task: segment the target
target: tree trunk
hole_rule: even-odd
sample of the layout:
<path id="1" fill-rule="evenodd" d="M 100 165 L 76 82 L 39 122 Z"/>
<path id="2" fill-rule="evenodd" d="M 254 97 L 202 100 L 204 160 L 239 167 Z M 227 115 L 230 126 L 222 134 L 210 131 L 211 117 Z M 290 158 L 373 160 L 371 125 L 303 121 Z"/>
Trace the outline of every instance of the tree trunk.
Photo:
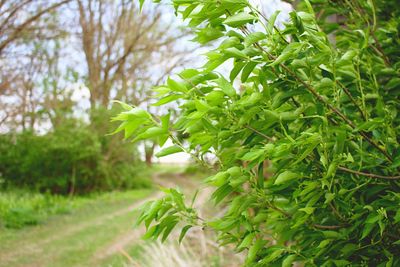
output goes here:
<path id="1" fill-rule="evenodd" d="M 152 166 L 152 160 L 154 153 L 154 151 L 156 144 L 154 141 L 151 145 L 147 145 L 145 142 L 145 161 L 147 166 Z"/>

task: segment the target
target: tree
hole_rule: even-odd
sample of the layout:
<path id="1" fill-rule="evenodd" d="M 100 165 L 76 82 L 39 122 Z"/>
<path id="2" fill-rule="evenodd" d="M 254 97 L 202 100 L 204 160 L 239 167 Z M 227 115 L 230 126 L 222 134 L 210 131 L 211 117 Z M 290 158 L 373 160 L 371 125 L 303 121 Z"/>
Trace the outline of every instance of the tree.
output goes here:
<path id="1" fill-rule="evenodd" d="M 307 266 L 399 266 L 400 202 L 399 97 L 399 8 L 391 1 L 310 1 L 301 2 L 290 15 L 291 19 L 282 30 L 274 25 L 278 12 L 268 18 L 243 0 L 204 1 L 200 0 L 171 0 L 174 7 L 196 30 L 196 42 L 205 43 L 218 39 L 220 43 L 219 47 L 207 53 L 208 62 L 200 69 L 188 69 L 180 72 L 177 79 L 169 79 L 167 85 L 157 89 L 161 98 L 157 104 L 162 105 L 174 101 L 179 102 L 181 114 L 172 122 L 169 115 L 155 116 L 137 107 L 122 104 L 125 110 L 113 119 L 123 122 L 117 130 L 136 141 L 146 139 L 157 140 L 162 146 L 169 137 L 175 145 L 163 149 L 157 156 L 162 156 L 184 151 L 191 154 L 199 163 L 206 164 L 202 159 L 203 154 L 213 153 L 219 162 L 218 172 L 204 181 L 216 188 L 212 196 L 216 204 L 225 206 L 226 212 L 218 218 L 200 218 L 192 207 L 185 202 L 184 195 L 175 189 L 168 189 L 166 197 L 147 203 L 137 221 L 146 223 L 148 237 L 165 239 L 178 223 L 185 223 L 180 240 L 191 227 L 206 227 L 218 232 L 221 245 L 234 244 L 237 251 L 247 250 L 246 266 L 290 266 L 295 262 Z M 226 61 L 230 62 L 229 78 L 215 70 Z M 249 29 L 248 24 L 259 24 L 264 31 L 253 32 Z M 326 18 L 335 14 L 341 17 L 340 24 Z M 331 44 L 327 35 L 333 33 L 336 44 Z M 178 140 L 177 135 L 183 132 L 187 137 L 184 141 Z M 236 82 L 241 82 L 240 91 L 235 86 Z M 199 150 L 201 154 L 198 158 L 194 152 Z"/>
<path id="2" fill-rule="evenodd" d="M 91 112 L 96 112 L 99 107 L 108 108 L 113 94 L 118 99 L 122 100 L 131 99 L 135 105 L 146 105 L 151 91 L 146 89 L 152 84 L 160 84 L 170 72 L 186 63 L 188 59 L 189 51 L 178 45 L 179 40 L 189 35 L 174 26 L 172 22 L 163 17 L 161 9 L 147 8 L 139 15 L 139 6 L 133 1 L 125 1 L 91 0 L 85 1 L 77 0 L 79 12 L 80 39 L 86 62 L 87 85 L 90 92 Z M 151 143 L 148 147 L 145 143 L 145 162 L 151 166 L 155 144 Z M 113 137 L 107 139 L 114 138 L 110 143 L 116 143 L 120 139 Z M 110 131 L 101 131 L 106 135 Z M 107 147 L 107 153 L 111 153 Z M 99 130 L 98 124 L 95 128 Z"/>
<path id="3" fill-rule="evenodd" d="M 0 1 L 0 105 L 2 112 L 0 121 L 0 125 L 6 123 L 13 128 L 21 127 L 22 129 L 33 128 L 34 124 L 40 119 L 40 115 L 38 111 L 42 102 L 43 92 L 37 85 L 42 78 L 46 76 L 47 50 L 51 48 L 52 44 L 64 36 L 65 32 L 58 27 L 59 20 L 57 12 L 68 4 L 72 0 L 56 1 L 34 1 L 30 0 L 18 1 L 10 1 Z"/>
<path id="4" fill-rule="evenodd" d="M 0 56 L 3 55 L 8 47 L 15 42 L 24 38 L 35 38 L 39 36 L 45 37 L 46 29 L 41 22 L 46 20 L 42 18 L 50 15 L 54 11 L 64 5 L 72 1 L 73 0 L 53 1 L 40 1 L 26 0 L 17 2 L 8 0 L 4 0 L 0 2 Z"/>
<path id="5" fill-rule="evenodd" d="M 175 49 L 176 42 L 185 35 L 180 32 L 173 32 L 171 23 L 167 23 L 162 18 L 160 10 L 155 10 L 146 9 L 142 14 L 138 15 L 138 8 L 134 1 L 119 1 L 95 0 L 84 1 L 78 0 L 79 14 L 79 20 L 81 31 L 82 48 L 86 59 L 88 87 L 91 93 L 91 105 L 93 109 L 100 105 L 107 108 L 111 99 L 111 90 L 115 90 L 119 99 L 133 98 L 137 106 L 148 97 L 140 95 L 140 88 L 150 80 L 154 82 L 158 81 L 153 77 L 163 77 L 176 67 L 182 64 L 182 56 L 188 53 L 183 49 Z M 160 68 L 157 73 L 149 67 L 160 63 Z M 162 51 L 165 51 L 161 57 L 156 54 Z M 152 80 L 147 74 L 153 76 Z"/>

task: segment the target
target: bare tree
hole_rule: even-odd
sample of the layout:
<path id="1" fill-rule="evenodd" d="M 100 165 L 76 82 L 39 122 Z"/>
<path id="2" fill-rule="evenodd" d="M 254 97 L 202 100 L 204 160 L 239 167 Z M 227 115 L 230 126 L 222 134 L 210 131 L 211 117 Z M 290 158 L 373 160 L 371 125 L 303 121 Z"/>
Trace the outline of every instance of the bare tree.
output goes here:
<path id="1" fill-rule="evenodd" d="M 125 0 L 114 1 L 106 0 L 77 0 L 79 16 L 80 35 L 78 39 L 82 42 L 81 46 L 85 56 L 87 68 L 87 84 L 90 91 L 90 100 L 92 110 L 102 107 L 108 107 L 112 97 L 137 105 L 144 104 L 149 99 L 150 88 L 161 83 L 167 75 L 179 66 L 183 65 L 188 59 L 189 49 L 181 46 L 177 43 L 189 33 L 180 31 L 169 21 L 162 17 L 162 10 L 147 8 L 140 12 L 136 2 Z M 155 146 L 154 144 L 144 144 L 146 162 L 150 165 Z M 113 149 L 116 137 L 110 137 L 110 144 L 105 155 L 110 158 L 117 152 Z"/>
<path id="2" fill-rule="evenodd" d="M 72 1 L 73 0 L 53 1 L 42 1 L 26 0 L 22 1 L 2 0 L 0 3 L 0 57 L 9 45 L 22 38 L 26 38 L 28 34 L 30 37 L 41 34 L 41 29 L 39 21 L 45 16 L 50 14 L 58 8 Z M 49 27 L 46 23 L 44 27 Z"/>
<path id="3" fill-rule="evenodd" d="M 88 86 L 91 93 L 91 104 L 93 108 L 99 105 L 107 107 L 110 101 L 111 90 L 115 90 L 116 98 L 126 98 L 138 105 L 145 97 L 138 92 L 143 92 L 142 85 L 151 80 L 155 82 L 178 65 L 184 63 L 181 56 L 186 54 L 184 49 L 177 50 L 177 41 L 186 34 L 173 29 L 173 24 L 164 22 L 160 10 L 154 9 L 145 11 L 140 14 L 135 1 L 84 0 L 77 0 L 79 11 L 79 18 L 81 33 L 82 48 L 86 57 Z"/>
<path id="4" fill-rule="evenodd" d="M 56 39 L 61 35 L 66 34 L 57 26 L 57 10 L 73 0 L 54 1 L 26 0 L 21 1 L 1 0 L 0 3 L 0 110 L 0 125 L 7 122 L 12 122 L 12 127 L 21 126 L 22 129 L 33 128 L 36 121 L 37 111 L 39 104 L 37 100 L 41 97 L 38 93 L 37 82 L 38 75 L 46 73 L 42 55 L 45 50 L 42 46 L 46 42 Z"/>

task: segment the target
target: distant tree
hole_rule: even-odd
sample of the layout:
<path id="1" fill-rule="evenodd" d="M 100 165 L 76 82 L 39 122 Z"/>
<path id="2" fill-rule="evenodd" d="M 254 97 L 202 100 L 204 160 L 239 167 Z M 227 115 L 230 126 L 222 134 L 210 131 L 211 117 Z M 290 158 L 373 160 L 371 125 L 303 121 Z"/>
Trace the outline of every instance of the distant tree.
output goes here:
<path id="1" fill-rule="evenodd" d="M 78 0 L 80 32 L 78 34 L 86 61 L 86 69 L 87 85 L 90 92 L 90 100 L 92 112 L 96 112 L 97 107 L 108 108 L 113 94 L 116 99 L 132 101 L 136 105 L 150 106 L 148 102 L 150 91 L 148 87 L 152 84 L 160 84 L 171 71 L 185 64 L 190 50 L 177 43 L 188 34 L 180 30 L 162 16 L 162 9 L 146 8 L 139 14 L 139 7 L 135 1 L 121 0 L 117 1 L 99 0 Z M 155 144 L 145 145 L 145 158 L 147 163 L 151 165 Z"/>
<path id="2" fill-rule="evenodd" d="M 38 88 L 37 84 L 47 72 L 45 55 L 48 49 L 52 49 L 51 43 L 66 34 L 58 25 L 58 18 L 57 14 L 58 10 L 68 4 L 72 0 L 64 1 L 34 1 L 30 0 L 20 1 L 10 1 L 6 0 L 0 2 L 0 106 L 2 111 L 0 115 L 0 125 L 8 122 L 9 126 L 15 128 L 19 126 L 23 129 L 32 128 L 37 121 L 38 111 L 43 94 L 42 90 Z"/>
<path id="3" fill-rule="evenodd" d="M 143 85 L 150 81 L 155 82 L 163 77 L 176 67 L 183 64 L 182 57 L 188 51 L 177 47 L 177 41 L 187 34 L 173 28 L 171 23 L 162 18 L 161 11 L 156 9 L 146 9 L 138 16 L 138 5 L 133 1 L 77 0 L 79 8 L 80 39 L 86 62 L 88 87 L 91 93 L 91 107 L 95 108 L 99 105 L 107 108 L 111 99 L 111 91 L 114 89 L 117 99 L 129 99 L 138 105 L 148 98 L 147 93 L 143 94 Z"/>

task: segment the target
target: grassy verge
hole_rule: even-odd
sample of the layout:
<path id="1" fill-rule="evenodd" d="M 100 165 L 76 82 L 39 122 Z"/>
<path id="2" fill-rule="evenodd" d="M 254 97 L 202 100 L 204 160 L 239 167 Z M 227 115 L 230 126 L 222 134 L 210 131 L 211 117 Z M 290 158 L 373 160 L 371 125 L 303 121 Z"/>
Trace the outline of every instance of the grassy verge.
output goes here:
<path id="1" fill-rule="evenodd" d="M 44 193 L 32 192 L 25 189 L 16 189 L 0 190 L 0 228 L 8 228 L 19 229 L 31 225 L 37 225 L 46 222 L 52 215 L 69 214 L 81 207 L 88 204 L 103 200 L 106 201 L 110 199 L 122 199 L 127 197 L 134 190 L 130 189 L 124 189 L 127 191 L 101 192 L 93 193 L 86 195 L 79 195 L 71 197 L 59 195 L 55 195 Z M 146 167 L 140 170 L 138 176 L 134 178 L 135 182 L 135 188 L 146 188 L 148 189 L 152 187 L 152 181 L 150 177 L 156 172 L 172 172 L 176 171 L 173 167 L 169 168 L 165 166 L 156 165 L 151 168 Z"/>
<path id="2" fill-rule="evenodd" d="M 71 199 L 65 197 L 46 194 L 35 193 L 24 190 L 13 190 L 4 192 L 0 192 L 0 226 L 8 228 L 21 228 L 27 225 L 35 225 L 45 221 L 49 215 L 62 214 L 70 213 L 74 207 L 89 200 L 85 198 Z"/>
<path id="3" fill-rule="evenodd" d="M 129 190 L 124 192 L 114 191 L 115 192 L 98 193 L 85 196 L 77 196 L 71 197 L 31 192 L 24 190 L 15 190 L 0 192 L 0 227 L 5 228 L 10 228 L 19 229 L 25 226 L 41 224 L 46 222 L 51 215 L 70 214 L 80 207 L 101 201 L 116 201 L 130 198 L 129 195 L 136 190 Z"/>
<path id="4" fill-rule="evenodd" d="M 118 250 L 112 251 L 113 246 L 126 236 L 132 233 L 136 214 L 131 207 L 139 200 L 145 198 L 153 191 L 148 189 L 141 189 L 122 192 L 112 192 L 86 198 L 74 198 L 74 209 L 67 215 L 62 214 L 49 216 L 46 223 L 20 229 L 12 229 L 6 228 L 0 229 L 0 266 L 83 266 L 110 266 L 102 263 L 116 263 L 115 267 L 126 260 Z M 132 244 L 136 244 L 133 239 Z"/>

